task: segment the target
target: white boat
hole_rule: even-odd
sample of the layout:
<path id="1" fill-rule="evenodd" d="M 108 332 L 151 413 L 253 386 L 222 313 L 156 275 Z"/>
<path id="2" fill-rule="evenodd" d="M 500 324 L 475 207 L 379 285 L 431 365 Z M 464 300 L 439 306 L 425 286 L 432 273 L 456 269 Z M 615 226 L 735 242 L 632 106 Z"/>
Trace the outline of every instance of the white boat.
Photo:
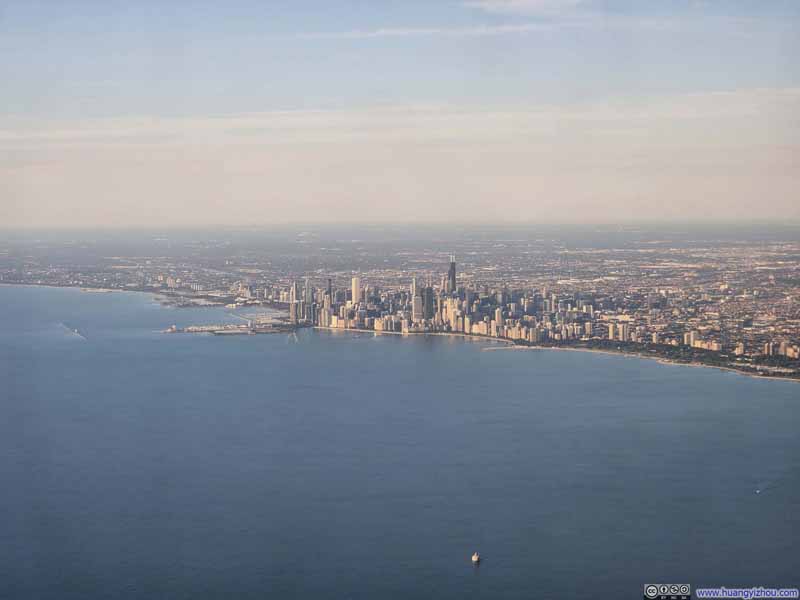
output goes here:
<path id="1" fill-rule="evenodd" d="M 478 552 L 474 552 L 471 559 L 473 564 L 476 564 L 480 562 L 480 556 Z"/>

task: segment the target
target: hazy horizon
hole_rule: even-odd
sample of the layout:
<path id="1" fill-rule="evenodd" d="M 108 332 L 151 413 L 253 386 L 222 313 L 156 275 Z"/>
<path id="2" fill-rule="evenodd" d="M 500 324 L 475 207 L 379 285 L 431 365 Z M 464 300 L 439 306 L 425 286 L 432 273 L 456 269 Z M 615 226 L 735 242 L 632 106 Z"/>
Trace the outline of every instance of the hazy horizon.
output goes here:
<path id="1" fill-rule="evenodd" d="M 800 6 L 791 2 L 679 2 L 666 9 L 661 3 L 581 0 L 492 0 L 386 3 L 301 1 L 281 6 L 244 0 L 223 7 L 206 1 L 187 7 L 146 2 L 5 3 L 0 9 L 0 75 L 8 83 L 0 113 L 0 226 L 6 229 L 42 229 L 262 227 L 311 224 L 577 224 L 797 222 L 800 218 Z"/>
<path id="2" fill-rule="evenodd" d="M 416 229 L 448 230 L 467 229 L 473 230 L 512 229 L 542 229 L 553 230 L 561 228 L 573 230 L 622 230 L 631 231 L 643 229 L 717 228 L 732 227 L 743 229 L 769 228 L 788 229 L 800 228 L 800 219 L 758 219 L 742 220 L 709 218 L 692 220 L 677 218 L 673 219 L 639 219 L 589 222 L 583 221 L 486 220 L 482 222 L 470 221 L 379 221 L 375 220 L 331 221 L 315 221 L 303 220 L 248 224 L 235 224 L 213 223 L 197 225 L 160 225 L 153 223 L 148 224 L 83 226 L 79 225 L 57 226 L 10 226 L 0 223 L 0 231 L 25 233 L 48 232 L 117 232 L 148 233 L 165 231 L 188 232 L 228 231 L 233 232 L 284 231 L 301 231 L 305 229 L 333 230 L 354 228 L 411 230 Z"/>

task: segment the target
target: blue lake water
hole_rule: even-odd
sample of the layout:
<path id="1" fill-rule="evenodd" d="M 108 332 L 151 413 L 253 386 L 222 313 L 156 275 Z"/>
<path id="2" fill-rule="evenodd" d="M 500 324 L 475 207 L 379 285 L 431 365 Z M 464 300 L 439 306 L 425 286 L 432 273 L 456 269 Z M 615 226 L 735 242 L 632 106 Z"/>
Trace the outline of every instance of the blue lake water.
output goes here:
<path id="1" fill-rule="evenodd" d="M 440 337 L 410 337 L 304 331 L 298 335 L 220 336 L 160 334 L 166 326 L 237 320 L 220 308 L 168 309 L 144 294 L 89 294 L 74 289 L 0 287 L 0 598 L 171 598 L 640 598 L 644 582 L 686 582 L 696 585 L 798 585 L 800 577 L 800 385 L 604 354 L 498 349 L 498 345 Z M 477 569 L 469 563 L 475 549 L 485 558 Z"/>

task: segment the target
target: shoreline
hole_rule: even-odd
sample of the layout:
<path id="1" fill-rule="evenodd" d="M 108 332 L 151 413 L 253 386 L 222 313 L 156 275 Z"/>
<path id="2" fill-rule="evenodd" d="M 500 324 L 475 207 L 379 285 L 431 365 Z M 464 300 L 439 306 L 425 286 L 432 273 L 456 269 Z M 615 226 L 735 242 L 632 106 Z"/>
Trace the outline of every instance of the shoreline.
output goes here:
<path id="1" fill-rule="evenodd" d="M 800 378 L 790 377 L 783 377 L 771 375 L 762 375 L 730 367 L 714 365 L 707 365 L 702 363 L 673 361 L 662 357 L 645 355 L 632 352 L 618 352 L 607 350 L 587 348 L 581 348 L 550 346 L 520 346 L 516 345 L 511 349 L 528 350 L 549 350 L 593 353 L 610 355 L 647 360 L 654 360 L 662 365 L 717 369 L 757 379 L 766 379 L 780 381 L 787 381 L 796 383 L 800 383 Z M 507 349 L 505 348 L 495 348 L 498 349 Z"/>
<path id="2" fill-rule="evenodd" d="M 547 350 L 579 352 L 602 354 L 647 360 L 654 360 L 658 363 L 665 365 L 717 369 L 756 379 L 783 381 L 800 383 L 800 378 L 758 374 L 730 367 L 702 364 L 704 363 L 674 361 L 658 356 L 649 356 L 633 352 L 623 352 L 599 349 L 561 346 L 544 346 L 522 345 L 515 344 L 513 340 L 483 336 L 478 336 L 461 333 L 437 332 L 410 332 L 406 333 L 389 331 L 379 331 L 349 328 L 332 328 L 312 325 L 311 329 L 331 332 L 344 331 L 366 334 L 408 336 L 442 336 L 486 342 L 502 342 L 504 346 L 484 348 L 487 350 L 521 350 L 534 351 Z"/>
<path id="3" fill-rule="evenodd" d="M 120 293 L 141 294 L 148 295 L 160 305 L 165 307 L 182 308 L 190 307 L 193 308 L 225 308 L 225 305 L 221 303 L 193 303 L 191 298 L 180 296 L 175 296 L 176 300 L 184 298 L 191 302 L 188 306 L 160 300 L 165 298 L 171 301 L 172 297 L 162 291 L 137 289 L 101 288 L 89 288 L 80 286 L 68 285 L 59 285 L 39 283 L 24 283 L 0 282 L 0 286 L 4 287 L 61 289 L 76 290 L 82 293 L 106 294 L 107 293 Z"/>
<path id="4" fill-rule="evenodd" d="M 61 289 L 76 290 L 82 293 L 126 293 L 145 294 L 157 297 L 160 293 L 156 291 L 110 288 L 88 288 L 80 286 L 26 283 L 0 282 L 0 286 L 4 287 L 31 288 L 40 288 Z"/>
<path id="5" fill-rule="evenodd" d="M 470 335 L 462 333 L 438 332 L 407 332 L 407 333 L 392 331 L 378 331 L 365 329 L 349 328 L 333 328 L 314 325 L 307 328 L 316 330 L 332 332 L 351 332 L 364 334 L 385 335 L 392 335 L 405 337 L 410 336 L 434 336 L 449 337 L 465 339 L 472 341 L 493 342 L 498 342 L 506 344 L 514 345 L 513 341 L 508 339 L 483 336 Z"/>
<path id="6" fill-rule="evenodd" d="M 596 353 L 651 360 L 666 365 L 717 369 L 756 379 L 794 382 L 800 384 L 800 377 L 784 377 L 772 375 L 764 375 L 757 373 L 725 366 L 702 364 L 704 363 L 675 361 L 659 356 L 651 356 L 634 352 L 625 352 L 591 348 L 584 348 L 564 346 L 548 346 L 520 345 L 509 339 L 450 332 L 410 332 L 380 331 L 351 328 L 332 328 L 313 325 L 309 329 L 332 332 L 345 332 L 378 335 L 413 336 L 435 336 L 457 338 L 472 341 L 499 343 L 504 345 L 485 350 L 549 350 Z M 82 292 L 117 292 L 143 294 L 149 295 L 162 307 L 175 306 L 158 300 L 159 292 L 143 290 L 129 290 L 109 288 L 85 288 L 77 286 L 62 286 L 49 284 L 19 283 L 0 282 L 0 286 L 9 287 L 51 288 L 56 289 L 73 289 Z M 194 308 L 225 308 L 221 305 L 195 305 Z"/>

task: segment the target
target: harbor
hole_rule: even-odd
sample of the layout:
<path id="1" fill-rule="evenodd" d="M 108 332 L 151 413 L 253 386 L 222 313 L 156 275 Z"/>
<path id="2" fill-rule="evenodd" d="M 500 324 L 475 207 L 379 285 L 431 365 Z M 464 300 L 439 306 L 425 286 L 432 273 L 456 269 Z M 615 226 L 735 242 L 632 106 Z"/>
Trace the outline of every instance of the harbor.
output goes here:
<path id="1" fill-rule="evenodd" d="M 290 333 L 296 330 L 298 326 L 285 323 L 271 323 L 267 324 L 222 324 L 196 325 L 180 328 L 174 325 L 164 330 L 163 333 L 177 334 L 182 333 L 190 334 L 205 333 L 216 335 L 248 335 L 263 334 Z"/>
<path id="2" fill-rule="evenodd" d="M 240 319 L 241 323 L 225 323 L 190 325 L 183 327 L 173 325 L 164 330 L 163 333 L 208 334 L 223 336 L 230 335 L 245 335 L 290 333 L 296 330 L 299 325 L 291 323 L 283 314 L 278 315 L 273 312 L 250 314 L 245 316 L 229 313 L 233 317 Z"/>

